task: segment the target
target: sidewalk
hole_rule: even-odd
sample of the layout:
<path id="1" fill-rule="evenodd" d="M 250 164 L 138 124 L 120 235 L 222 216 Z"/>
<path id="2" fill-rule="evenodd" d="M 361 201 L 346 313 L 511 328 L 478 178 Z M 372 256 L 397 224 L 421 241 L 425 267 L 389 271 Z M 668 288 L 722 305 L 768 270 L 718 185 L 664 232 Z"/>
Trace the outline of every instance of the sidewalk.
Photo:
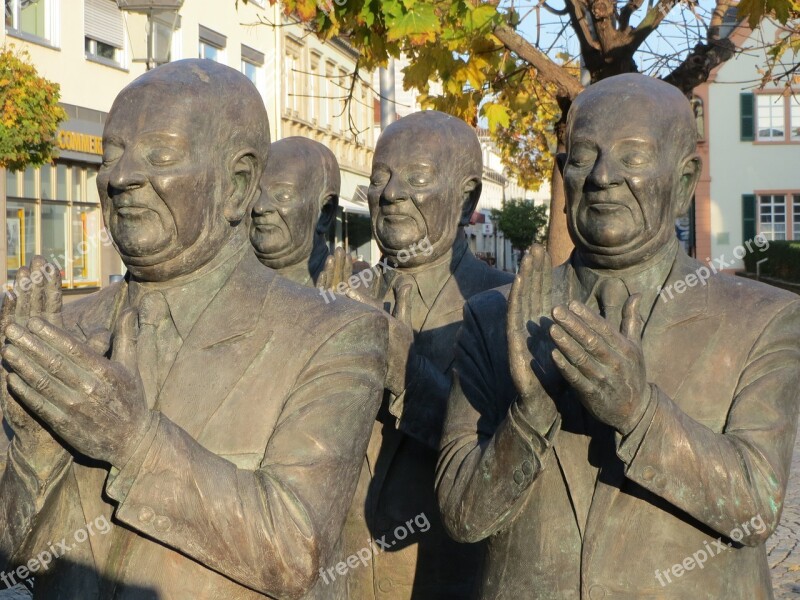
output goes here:
<path id="1" fill-rule="evenodd" d="M 767 542 L 768 559 L 772 574 L 773 585 L 776 600 L 787 599 L 800 599 L 800 435 L 798 435 L 795 446 L 792 469 L 780 525 L 773 536 Z"/>

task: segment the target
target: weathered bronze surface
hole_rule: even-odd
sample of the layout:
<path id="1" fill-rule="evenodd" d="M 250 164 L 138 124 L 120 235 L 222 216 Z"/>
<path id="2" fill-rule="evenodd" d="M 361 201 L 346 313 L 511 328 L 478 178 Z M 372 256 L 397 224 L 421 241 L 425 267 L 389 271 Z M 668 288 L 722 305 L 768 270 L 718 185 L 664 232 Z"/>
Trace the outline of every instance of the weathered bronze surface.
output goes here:
<path id="1" fill-rule="evenodd" d="M 369 304 L 386 307 L 389 324 L 389 365 L 384 402 L 374 429 L 346 532 L 347 547 L 354 553 L 368 538 L 383 539 L 391 548 L 373 557 L 368 567 L 355 569 L 347 574 L 350 599 L 468 599 L 475 583 L 484 551 L 482 545 L 466 545 L 453 542 L 443 529 L 434 494 L 434 470 L 449 386 L 455 338 L 466 299 L 482 291 L 510 282 L 512 277 L 474 258 L 463 230 L 476 206 L 481 191 L 482 153 L 475 131 L 461 120 L 436 111 L 415 113 L 394 123 L 385 130 L 377 143 L 368 195 L 373 232 L 384 257 L 368 286 L 352 286 L 346 294 Z M 412 520 L 421 514 L 429 524 L 426 530 Z"/>
<path id="2" fill-rule="evenodd" d="M 779 521 L 797 424 L 800 391 L 800 302 L 796 296 L 764 285 L 712 272 L 680 250 L 673 234 L 674 219 L 687 210 L 702 167 L 695 151 L 696 130 L 688 101 L 672 86 L 643 75 L 619 75 L 592 85 L 575 100 L 568 118 L 567 156 L 560 157 L 566 190 L 568 224 L 576 249 L 568 262 L 552 270 L 543 248 L 533 246 L 514 285 L 474 297 L 468 303 L 456 353 L 455 373 L 437 472 L 437 493 L 447 528 L 459 541 L 489 541 L 489 551 L 480 594 L 481 598 L 593 599 L 597 598 L 752 599 L 773 597 L 764 543 Z"/>
<path id="3" fill-rule="evenodd" d="M 240 72 L 210 61 L 185 60 L 146 73 L 120 93 L 111 110 L 104 134 L 105 155 L 98 182 L 105 221 L 130 273 L 125 281 L 61 308 L 60 281 L 34 275 L 47 267 L 40 258 L 20 273 L 35 283 L 3 306 L 4 345 L 2 350 L 10 394 L 3 392 L 3 413 L 14 434 L 0 485 L 0 546 L 5 570 L 24 564 L 99 517 L 113 524 L 107 535 L 92 535 L 35 575 L 37 598 L 334 598 L 343 594 L 342 582 L 317 582 L 320 570 L 340 558 L 339 540 L 384 385 L 387 336 L 383 315 L 345 299 L 328 306 L 316 292 L 285 280 L 258 263 L 248 239 L 248 218 L 269 149 L 268 121 L 259 93 Z"/>
<path id="4" fill-rule="evenodd" d="M 326 236 L 336 218 L 340 189 L 340 173 L 337 159 L 328 148 L 318 142 L 302 137 L 288 137 L 273 143 L 261 183 L 261 193 L 252 210 L 252 222 L 250 226 L 250 240 L 261 263 L 275 270 L 282 276 L 302 285 L 313 286 L 329 254 Z"/>

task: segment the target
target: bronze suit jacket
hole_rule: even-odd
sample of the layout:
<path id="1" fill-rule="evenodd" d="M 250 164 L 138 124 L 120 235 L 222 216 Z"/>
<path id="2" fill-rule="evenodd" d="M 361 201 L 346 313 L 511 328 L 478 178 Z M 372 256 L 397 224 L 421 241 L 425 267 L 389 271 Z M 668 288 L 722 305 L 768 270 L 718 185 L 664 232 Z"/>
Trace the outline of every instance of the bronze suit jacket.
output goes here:
<path id="1" fill-rule="evenodd" d="M 342 298 L 327 306 L 316 290 L 299 287 L 262 266 L 248 251 L 197 321 L 183 344 L 158 397 L 159 424 L 118 474 L 77 455 L 44 494 L 10 460 L 0 484 L 1 549 L 18 565 L 103 514 L 116 523 L 112 534 L 93 536 L 53 563 L 48 573 L 36 573 L 35 597 L 79 599 L 173 599 L 338 598 L 345 592 L 338 582 L 314 585 L 321 569 L 336 561 L 341 530 L 355 487 L 374 418 L 379 407 L 385 373 L 387 335 L 385 319 L 379 313 Z M 64 307 L 67 328 L 87 335 L 98 327 L 111 327 L 127 298 L 123 282 Z M 28 516 L 24 523 L 8 523 L 13 506 L 22 507 Z"/>
<path id="2" fill-rule="evenodd" d="M 561 423 L 545 439 L 526 423 L 513 404 L 516 394 L 509 372 L 505 326 L 507 287 L 480 295 L 469 302 L 458 344 L 454 378 L 437 471 L 437 493 L 447 527 L 459 541 L 489 540 L 488 558 L 481 589 L 481 598 L 592 599 L 706 599 L 759 600 L 773 597 L 764 543 L 779 521 L 796 432 L 800 391 L 800 299 L 792 294 L 741 278 L 718 275 L 666 301 L 657 298 L 642 337 L 652 404 L 644 419 L 625 440 L 594 420 L 571 394 L 556 399 Z M 697 271 L 702 265 L 679 251 L 667 281 L 668 286 Z M 573 274 L 569 262 L 554 271 L 555 303 L 566 301 Z M 700 551 L 710 554 L 701 568 L 696 565 L 677 578 L 670 569 Z M 639 437 L 640 445 L 630 448 L 625 442 Z M 733 535 L 745 523 L 750 534 Z"/>
<path id="3" fill-rule="evenodd" d="M 424 358 L 407 383 L 406 391 L 397 399 L 387 392 L 372 434 L 366 459 L 346 528 L 346 545 L 350 553 L 367 545 L 368 538 L 383 539 L 392 549 L 376 554 L 366 567 L 357 567 L 346 575 L 351 600 L 381 599 L 394 600 L 404 599 L 461 600 L 469 596 L 474 588 L 483 556 L 483 547 L 455 543 L 445 531 L 440 518 L 434 490 L 434 478 L 438 444 L 445 413 L 456 334 L 461 322 L 464 302 L 473 295 L 511 281 L 513 276 L 488 266 L 477 258 L 467 249 L 451 268 L 451 274 L 430 309 L 424 323 L 414 340 L 416 352 Z M 427 532 L 416 531 L 400 541 L 394 533 L 409 520 L 423 513 L 431 525 Z M 392 307 L 394 302 L 390 273 L 385 273 L 374 293 Z"/>

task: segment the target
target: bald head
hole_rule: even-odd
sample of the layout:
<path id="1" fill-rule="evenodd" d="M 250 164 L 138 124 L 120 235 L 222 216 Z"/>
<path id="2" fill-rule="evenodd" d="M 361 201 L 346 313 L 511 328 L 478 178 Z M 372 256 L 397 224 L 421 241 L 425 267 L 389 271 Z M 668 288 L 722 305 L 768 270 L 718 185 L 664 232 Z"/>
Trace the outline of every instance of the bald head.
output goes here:
<path id="1" fill-rule="evenodd" d="M 249 79 L 237 70 L 211 60 L 201 59 L 186 59 L 165 64 L 140 76 L 120 92 L 111 110 L 129 109 L 131 104 L 139 101 L 143 95 L 160 103 L 163 111 L 180 112 L 198 119 L 198 131 L 204 133 L 216 143 L 227 143 L 234 147 L 245 147 L 253 149 L 260 159 L 263 168 L 270 146 L 269 121 L 261 95 Z"/>
<path id="2" fill-rule="evenodd" d="M 662 141 L 670 143 L 678 152 L 679 160 L 695 152 L 697 140 L 697 131 L 693 112 L 687 98 L 674 86 L 654 77 L 632 73 L 607 78 L 590 86 L 575 99 L 569 112 L 567 122 L 567 144 L 569 141 L 574 123 L 583 115 L 593 118 L 603 115 L 608 118 L 646 123 L 649 127 L 663 135 Z"/>
<path id="3" fill-rule="evenodd" d="M 261 96 L 249 80 L 235 69 L 211 61 L 194 59 L 173 62 L 145 73 L 120 92 L 109 113 L 104 132 L 104 161 L 97 180 L 105 220 L 115 244 L 129 270 L 139 279 L 163 281 L 193 272 L 216 257 L 223 247 L 239 244 L 233 238 L 247 242 L 247 227 L 240 227 L 259 188 L 259 181 L 269 152 L 269 124 Z"/>
<path id="4" fill-rule="evenodd" d="M 692 111 L 686 98 L 673 86 L 645 75 L 627 74 L 608 78 L 590 86 L 575 99 L 569 113 L 567 123 L 567 153 L 558 158 L 563 170 L 568 228 L 577 250 L 588 264 L 604 268 L 625 268 L 644 264 L 664 248 L 674 247 L 674 220 L 688 209 L 701 169 L 701 162 L 696 152 L 696 131 Z"/>
<path id="5" fill-rule="evenodd" d="M 413 113 L 392 123 L 382 132 L 376 147 L 376 151 L 395 137 L 417 140 L 417 145 L 430 149 L 447 149 L 447 153 L 443 153 L 443 158 L 447 158 L 462 176 L 475 176 L 481 179 L 483 164 L 481 147 L 474 128 L 461 119 L 439 111 L 429 110 Z"/>
<path id="6" fill-rule="evenodd" d="M 262 182 L 266 188 L 269 183 L 282 175 L 294 176 L 299 184 L 303 184 L 310 196 L 316 197 L 319 209 L 334 196 L 337 200 L 340 193 L 341 177 L 338 162 L 332 151 L 327 146 L 308 138 L 295 136 L 278 140 L 271 145 L 269 157 Z"/>
<path id="7" fill-rule="evenodd" d="M 468 224 L 480 196 L 482 176 L 482 152 L 475 130 L 461 119 L 436 111 L 425 111 L 409 115 L 388 126 L 378 140 L 373 161 L 371 183 L 368 194 L 373 233 L 383 255 L 404 267 L 416 267 L 433 261 L 448 252 L 463 233 L 460 228 Z M 432 251 L 425 254 L 418 253 L 408 260 L 400 260 L 421 244 L 430 245 Z"/>

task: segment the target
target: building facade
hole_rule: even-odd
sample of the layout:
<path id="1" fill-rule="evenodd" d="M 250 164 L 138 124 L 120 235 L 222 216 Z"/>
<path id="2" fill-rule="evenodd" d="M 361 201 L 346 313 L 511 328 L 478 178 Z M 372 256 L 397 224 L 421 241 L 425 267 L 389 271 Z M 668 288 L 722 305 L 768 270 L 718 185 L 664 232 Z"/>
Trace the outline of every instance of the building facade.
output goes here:
<path id="1" fill-rule="evenodd" d="M 117 93 L 146 69 L 148 21 L 144 15 L 120 11 L 115 0 L 5 0 L 5 22 L 0 42 L 26 51 L 40 74 L 61 86 L 61 102 L 68 115 L 57 136 L 60 157 L 53 164 L 20 172 L 0 171 L 0 217 L 8 239 L 0 252 L 5 267 L 0 274 L 0 284 L 11 284 L 19 267 L 39 253 L 60 266 L 67 294 L 87 293 L 107 284 L 111 277 L 124 274 L 124 268 L 103 228 L 96 183 L 97 172 L 102 160 L 102 132 L 108 112 Z M 154 19 L 151 55 L 165 61 L 199 57 L 219 62 L 242 71 L 261 92 L 269 117 L 272 140 L 294 135 L 309 137 L 329 146 L 339 159 L 342 173 L 342 210 L 331 242 L 345 244 L 357 256 L 369 261 L 377 254 L 370 235 L 364 192 L 368 183 L 372 157 L 374 97 L 367 74 L 354 76 L 357 54 L 339 39 L 324 44 L 300 25 L 286 20 L 277 4 L 256 0 L 244 3 L 185 0 L 175 19 L 160 15 Z"/>
<path id="2" fill-rule="evenodd" d="M 755 32 L 743 24 L 728 23 L 733 41 L 740 50 L 733 59 L 715 69 L 708 81 L 696 89 L 695 107 L 701 139 L 698 149 L 704 163 L 703 173 L 695 197 L 695 219 L 696 255 L 699 260 L 724 260 L 729 270 L 741 269 L 747 242 L 759 233 L 769 240 L 800 240 L 800 95 L 800 89 L 768 84 L 761 90 L 762 69 L 766 61 L 765 49 L 779 32 L 778 26 L 767 18 Z"/>

